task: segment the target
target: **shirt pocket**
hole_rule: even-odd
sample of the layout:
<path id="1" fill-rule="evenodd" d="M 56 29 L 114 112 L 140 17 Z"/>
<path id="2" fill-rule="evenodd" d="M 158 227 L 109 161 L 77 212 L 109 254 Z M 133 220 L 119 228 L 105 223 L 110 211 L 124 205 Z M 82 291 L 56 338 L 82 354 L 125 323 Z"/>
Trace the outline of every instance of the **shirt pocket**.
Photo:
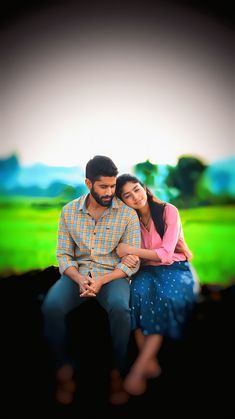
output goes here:
<path id="1" fill-rule="evenodd" d="M 122 234 L 113 231 L 111 227 L 107 226 L 104 226 L 96 235 L 95 245 L 95 249 L 97 249 L 98 253 L 103 254 L 107 254 L 112 252 L 115 251 L 115 250 L 121 239 Z"/>

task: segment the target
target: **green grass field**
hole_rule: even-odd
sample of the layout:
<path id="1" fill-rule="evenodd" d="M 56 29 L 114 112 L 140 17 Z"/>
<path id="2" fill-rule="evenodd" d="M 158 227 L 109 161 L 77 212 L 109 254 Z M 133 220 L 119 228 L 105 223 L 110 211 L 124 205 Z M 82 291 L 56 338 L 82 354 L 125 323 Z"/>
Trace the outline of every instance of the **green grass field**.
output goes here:
<path id="1" fill-rule="evenodd" d="M 54 200 L 31 199 L 14 199 L 6 201 L 0 200 L 0 276 L 6 276 L 13 273 L 22 273 L 30 270 L 43 269 L 52 265 L 58 266 L 55 255 L 58 220 L 61 206 Z M 211 284 L 228 285 L 234 281 L 235 275 L 234 257 L 232 253 L 235 239 L 235 206 L 222 207 L 205 207 L 180 211 L 186 240 L 194 255 L 192 263 L 198 274 L 199 279 L 202 284 Z"/>
<path id="2" fill-rule="evenodd" d="M 192 263 L 198 274 L 200 282 L 204 284 L 216 284 L 227 285 L 235 282 L 234 244 L 235 238 L 235 206 L 223 206 L 221 207 L 205 207 L 180 211 L 182 220 L 185 238 L 189 246 L 193 253 Z"/>

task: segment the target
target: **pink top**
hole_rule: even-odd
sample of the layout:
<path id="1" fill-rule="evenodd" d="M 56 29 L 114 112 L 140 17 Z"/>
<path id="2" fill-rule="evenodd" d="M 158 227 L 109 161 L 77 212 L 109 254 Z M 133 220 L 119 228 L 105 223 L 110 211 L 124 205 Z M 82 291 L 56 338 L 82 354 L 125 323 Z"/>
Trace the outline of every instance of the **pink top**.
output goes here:
<path id="1" fill-rule="evenodd" d="M 176 261 L 183 261 L 192 256 L 192 255 L 185 242 L 183 234 L 182 226 L 178 210 L 174 205 L 168 203 L 165 207 L 164 212 L 164 217 L 166 225 L 166 229 L 164 235 L 162 239 L 156 230 L 154 223 L 152 219 L 150 219 L 149 226 L 149 231 L 145 228 L 142 222 L 140 220 L 141 232 L 141 247 L 150 250 L 155 250 L 158 256 L 161 260 L 161 262 L 142 259 L 141 265 L 151 265 L 155 266 L 160 265 L 169 265 Z M 181 252 L 182 253 L 175 252 L 175 248 L 177 244 L 182 246 L 184 248 L 185 254 Z"/>

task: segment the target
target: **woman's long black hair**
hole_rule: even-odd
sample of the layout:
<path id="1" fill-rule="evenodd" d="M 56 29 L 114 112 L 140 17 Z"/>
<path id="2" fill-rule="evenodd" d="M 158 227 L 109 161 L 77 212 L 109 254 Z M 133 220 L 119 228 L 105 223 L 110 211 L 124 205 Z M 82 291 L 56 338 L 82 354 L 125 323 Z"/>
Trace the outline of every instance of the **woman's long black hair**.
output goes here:
<path id="1" fill-rule="evenodd" d="M 141 186 L 145 188 L 147 195 L 147 200 L 149 205 L 151 216 L 153 220 L 155 227 L 161 238 L 163 238 L 163 237 L 165 230 L 165 223 L 163 215 L 164 214 L 164 210 L 166 203 L 163 202 L 157 199 L 148 188 L 144 186 L 142 182 L 141 182 L 134 176 L 130 174 L 124 174 L 117 177 L 116 190 L 116 195 L 121 199 L 122 190 L 124 185 L 128 182 L 135 184 L 139 183 Z"/>

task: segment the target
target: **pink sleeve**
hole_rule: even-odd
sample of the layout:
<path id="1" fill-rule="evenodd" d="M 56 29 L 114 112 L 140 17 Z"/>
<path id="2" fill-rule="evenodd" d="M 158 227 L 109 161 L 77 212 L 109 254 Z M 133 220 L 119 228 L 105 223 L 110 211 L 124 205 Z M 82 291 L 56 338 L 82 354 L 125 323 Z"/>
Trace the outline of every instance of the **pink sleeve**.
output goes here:
<path id="1" fill-rule="evenodd" d="M 178 211 L 176 207 L 168 204 L 165 208 L 164 218 L 165 216 L 166 229 L 162 241 L 161 246 L 155 250 L 158 256 L 163 264 L 172 261 L 172 257 L 174 253 L 175 248 L 178 241 L 181 228 L 181 223 Z"/>

